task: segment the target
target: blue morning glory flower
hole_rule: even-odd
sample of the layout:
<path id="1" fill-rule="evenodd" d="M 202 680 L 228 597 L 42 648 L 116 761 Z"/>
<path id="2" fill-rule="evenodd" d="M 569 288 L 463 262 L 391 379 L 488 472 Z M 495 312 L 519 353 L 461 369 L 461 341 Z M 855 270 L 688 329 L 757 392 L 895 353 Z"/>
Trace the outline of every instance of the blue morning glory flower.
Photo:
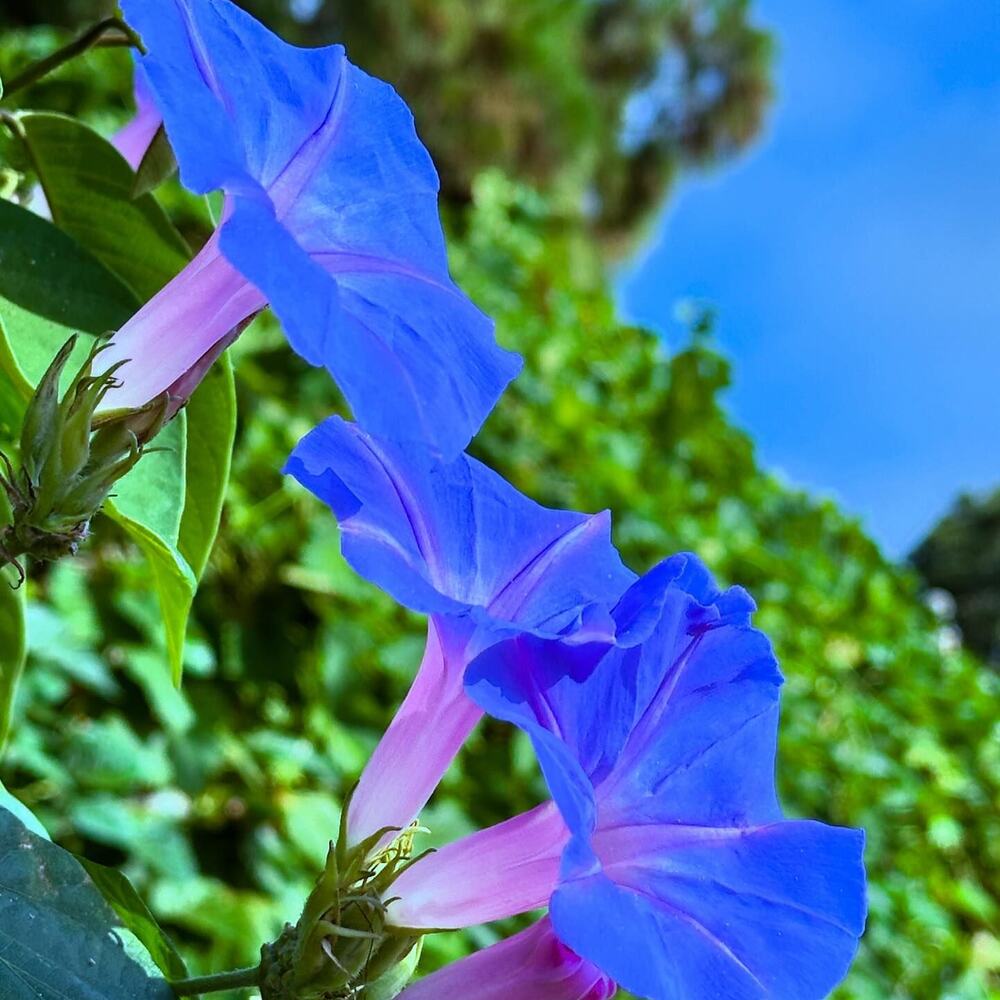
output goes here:
<path id="1" fill-rule="evenodd" d="M 444 462 L 429 447 L 412 444 L 404 447 L 368 434 L 336 416 L 309 433 L 296 448 L 285 470 L 332 508 L 340 524 L 343 555 L 355 570 L 406 606 L 429 616 L 427 651 L 413 686 L 372 758 L 351 803 L 348 832 L 355 843 L 388 826 L 405 827 L 424 804 L 482 712 L 463 691 L 464 668 L 475 654 L 500 638 L 527 630 L 593 648 L 590 640 L 614 627 L 607 610 L 636 577 L 623 566 L 610 538 L 610 517 L 547 509 L 522 495 L 493 470 L 464 454 Z"/>
<path id="2" fill-rule="evenodd" d="M 521 364 L 518 358 L 495 345 L 492 323 L 451 282 L 437 206 L 438 179 L 430 158 L 417 137 L 410 112 L 392 88 L 349 63 L 341 46 L 304 50 L 285 43 L 228 0 L 123 0 L 122 9 L 149 52 L 138 60 L 139 89 L 151 94 L 178 159 L 182 183 L 198 194 L 222 189 L 226 197 L 222 226 L 198 257 L 118 333 L 103 358 L 109 363 L 132 359 L 119 373 L 124 385 L 108 396 L 104 408 L 140 405 L 172 386 L 219 348 L 238 325 L 269 302 L 282 322 L 292 347 L 311 363 L 330 369 L 362 426 L 384 436 L 428 441 L 448 456 L 464 448 Z"/>
<path id="3" fill-rule="evenodd" d="M 661 564 L 633 585 L 615 607 L 616 637 L 573 646 L 552 637 L 522 634 L 489 647 L 467 669 L 467 691 L 485 710 L 529 733 L 555 803 L 455 842 L 409 870 L 394 884 L 391 920 L 403 927 L 465 926 L 549 904 L 554 932 L 567 947 L 635 994 L 656 1000 L 720 997 L 730 1000 L 820 1000 L 846 974 L 863 930 L 866 911 L 862 832 L 784 818 L 775 793 L 774 768 L 781 677 L 768 639 L 751 625 L 752 599 L 738 587 L 721 593 L 695 556 L 678 556 Z"/>

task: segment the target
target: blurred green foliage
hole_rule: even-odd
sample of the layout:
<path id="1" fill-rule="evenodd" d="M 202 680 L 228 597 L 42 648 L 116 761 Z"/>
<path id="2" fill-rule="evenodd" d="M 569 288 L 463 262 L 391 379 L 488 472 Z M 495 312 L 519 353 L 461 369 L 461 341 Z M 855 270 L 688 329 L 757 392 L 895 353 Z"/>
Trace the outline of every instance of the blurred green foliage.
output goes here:
<path id="1" fill-rule="evenodd" d="M 912 554 L 911 561 L 929 586 L 947 591 L 954 600 L 954 618 L 965 645 L 996 667 L 1000 667 L 1000 488 L 992 493 L 980 496 L 966 495 L 959 498 L 953 507 Z"/>
<path id="2" fill-rule="evenodd" d="M 525 354 L 526 368 L 476 441 L 477 453 L 540 502 L 589 510 L 611 507 L 623 556 L 638 571 L 679 548 L 696 550 L 725 582 L 744 583 L 760 602 L 759 623 L 773 639 L 787 676 L 778 771 L 787 811 L 867 829 L 872 913 L 860 956 L 839 997 L 860 1000 L 1000 997 L 1000 727 L 996 710 L 1000 680 L 968 654 L 952 647 L 909 573 L 887 562 L 857 524 L 831 504 L 789 488 L 758 466 L 752 443 L 723 409 L 730 368 L 712 344 L 710 314 L 692 314 L 690 338 L 670 351 L 658 337 L 618 321 L 591 226 L 553 184 L 493 150 L 478 160 L 441 160 L 443 171 L 468 169 L 468 189 L 445 203 L 457 279 L 499 323 L 500 340 Z M 200 971 L 242 964 L 298 910 L 337 823 L 339 803 L 403 694 L 421 656 L 423 622 L 353 575 L 340 556 L 336 525 L 324 508 L 278 472 L 296 439 L 339 404 L 328 379 L 291 356 L 273 322 L 263 318 L 234 347 L 241 418 L 224 525 L 196 603 L 182 691 L 171 686 L 156 601 L 133 546 L 107 518 L 78 559 L 33 572 L 29 608 L 31 654 L 16 708 L 11 746 L 0 769 L 2 782 L 38 813 L 61 843 L 101 863 L 121 865 Z M 543 794 L 529 747 L 502 725 L 487 722 L 473 736 L 424 816 L 435 840 L 445 840 L 530 806 Z M 91 121 L 121 113 L 122 54 L 96 53 L 40 90 L 38 103 L 68 101 Z M 429 939 L 427 967 L 492 939 L 493 929 Z M 163 198 L 190 231 L 208 226 L 206 207 L 171 187 Z M 415 102 L 420 126 L 450 100 L 446 73 Z M 454 134 L 476 135 L 478 104 L 450 112 Z M 479 170 L 492 157 L 505 169 Z M 11 50 L 0 42 L 0 68 Z"/>
<path id="3" fill-rule="evenodd" d="M 631 244 L 684 165 L 708 165 L 733 155 L 757 134 L 770 98 L 771 39 L 752 23 L 749 0 L 354 0 L 240 0 L 242 5 L 300 45 L 342 42 L 356 63 L 393 84 L 417 111 L 419 131 L 438 165 L 445 197 L 451 203 L 467 203 L 475 177 L 485 167 L 497 167 L 556 194 L 575 211 L 584 209 L 591 225 L 607 245 Z M 6 0 L 0 23 L 79 25 L 114 12 L 114 0 Z"/>

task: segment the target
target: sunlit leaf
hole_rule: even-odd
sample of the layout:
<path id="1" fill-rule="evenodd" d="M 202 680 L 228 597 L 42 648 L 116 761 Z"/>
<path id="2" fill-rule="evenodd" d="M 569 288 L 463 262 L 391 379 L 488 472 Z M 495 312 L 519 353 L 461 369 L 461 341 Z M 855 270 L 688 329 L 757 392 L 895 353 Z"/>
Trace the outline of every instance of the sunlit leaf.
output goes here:
<path id="1" fill-rule="evenodd" d="M 232 366 L 228 355 L 223 355 L 206 376 L 186 407 L 187 425 L 186 496 L 179 532 L 178 548 L 198 579 L 203 573 L 218 531 L 229 476 L 236 430 L 236 398 Z"/>
<path id="2" fill-rule="evenodd" d="M 139 896 L 129 881 L 121 872 L 82 858 L 78 858 L 97 888 L 118 916 L 123 924 L 146 948 L 157 966 L 169 980 L 185 979 L 187 971 L 184 961 L 149 909 Z"/>

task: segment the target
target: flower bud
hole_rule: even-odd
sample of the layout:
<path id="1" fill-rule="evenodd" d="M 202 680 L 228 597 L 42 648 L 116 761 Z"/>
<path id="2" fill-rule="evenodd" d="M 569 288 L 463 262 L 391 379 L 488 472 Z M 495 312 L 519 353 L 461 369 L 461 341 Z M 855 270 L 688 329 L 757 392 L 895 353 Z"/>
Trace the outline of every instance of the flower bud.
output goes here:
<path id="1" fill-rule="evenodd" d="M 0 530 L 0 564 L 13 563 L 24 577 L 18 559 L 25 554 L 39 560 L 54 560 L 75 553 L 88 534 L 90 521 L 106 499 L 115 483 L 137 463 L 147 443 L 159 432 L 169 415 L 169 397 L 165 393 L 140 408 L 119 411 L 96 418 L 95 413 L 107 392 L 116 384 L 116 365 L 96 376 L 91 372 L 103 345 L 96 344 L 60 399 L 59 382 L 77 341 L 75 335 L 64 345 L 50 364 L 25 412 L 20 437 L 21 470 L 16 474 L 8 457 L 0 453 L 7 475 L 0 474 L 0 480 L 12 513 L 11 523 Z"/>
<path id="2" fill-rule="evenodd" d="M 411 857 L 416 826 L 403 830 L 382 830 L 355 847 L 349 849 L 346 822 L 348 807 L 345 803 L 339 840 L 330 846 L 326 864 L 295 925 L 287 925 L 279 939 L 263 948 L 260 981 L 263 1000 L 390 1000 L 403 990 L 415 967 L 421 944 L 420 935 L 390 927 L 386 911 L 392 882 L 423 856 Z M 389 833 L 400 834 L 385 848 L 378 847 Z"/>

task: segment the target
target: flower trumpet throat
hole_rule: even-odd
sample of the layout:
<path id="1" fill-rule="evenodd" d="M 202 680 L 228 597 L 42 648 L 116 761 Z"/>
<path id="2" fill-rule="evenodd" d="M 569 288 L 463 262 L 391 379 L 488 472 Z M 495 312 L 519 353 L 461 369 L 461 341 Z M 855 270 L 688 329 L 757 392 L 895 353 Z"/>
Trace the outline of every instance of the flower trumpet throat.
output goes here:
<path id="1" fill-rule="evenodd" d="M 387 911 L 392 883 L 429 852 L 413 857 L 413 837 L 421 829 L 414 824 L 402 831 L 395 827 L 381 830 L 355 847 L 347 848 L 346 805 L 338 843 L 331 843 L 325 867 L 308 898 L 297 924 L 287 926 L 278 939 L 262 948 L 260 983 L 263 1000 L 388 1000 L 401 992 L 415 967 L 421 944 L 420 932 L 402 931 L 389 925 Z M 387 835 L 399 834 L 386 848 L 378 847 Z"/>
<path id="2" fill-rule="evenodd" d="M 41 380 L 24 414 L 19 445 L 21 470 L 15 472 L 9 457 L 0 452 L 4 468 L 0 480 L 11 510 L 10 523 L 0 529 L 0 564 L 14 564 L 23 575 L 18 559 L 26 555 L 39 560 L 53 560 L 75 553 L 88 534 L 90 521 L 107 498 L 115 483 L 138 463 L 148 442 L 158 433 L 167 419 L 169 400 L 165 393 L 140 408 L 122 410 L 98 417 L 94 415 L 108 391 L 116 385 L 117 364 L 94 376 L 94 365 L 104 345 L 97 341 L 60 400 L 59 383 L 78 339 L 73 336 L 59 351 Z"/>

